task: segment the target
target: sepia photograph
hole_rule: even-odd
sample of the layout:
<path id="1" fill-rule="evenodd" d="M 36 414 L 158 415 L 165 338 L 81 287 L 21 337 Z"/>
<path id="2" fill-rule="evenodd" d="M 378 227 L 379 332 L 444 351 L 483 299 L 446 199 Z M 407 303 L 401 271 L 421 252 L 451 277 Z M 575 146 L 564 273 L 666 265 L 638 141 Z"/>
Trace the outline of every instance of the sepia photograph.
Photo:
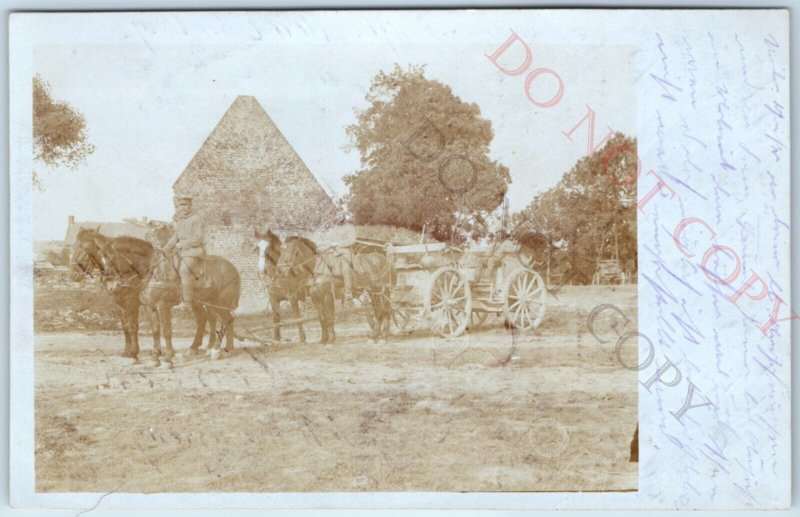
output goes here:
<path id="1" fill-rule="evenodd" d="M 780 11 L 725 12 L 687 11 L 456 10 L 19 13 L 11 17 L 12 287 L 12 488 L 19 503 L 52 507 L 183 507 L 618 508 L 777 508 L 785 498 L 789 423 L 789 323 L 797 317 L 788 301 L 788 209 L 788 139 L 787 20 Z"/>
<path id="2" fill-rule="evenodd" d="M 401 10 L 18 12 L 9 16 L 9 335 L 9 500 L 14 508 L 102 510 L 253 509 L 456 509 L 493 510 L 784 509 L 791 505 L 791 328 L 800 318 L 791 303 L 789 16 L 788 10 L 407 9 Z"/>
<path id="3" fill-rule="evenodd" d="M 613 352 L 594 343 L 585 321 L 598 304 L 613 303 L 622 310 L 599 314 L 599 319 L 635 320 L 637 307 L 636 146 L 632 48 L 554 47 L 538 51 L 561 57 L 562 69 L 537 80 L 536 103 L 556 102 L 565 81 L 576 82 L 587 67 L 602 71 L 584 88 L 597 99 L 587 111 L 566 113 L 547 125 L 508 113 L 531 105 L 523 90 L 509 100 L 498 99 L 507 71 L 525 64 L 531 46 L 510 30 L 461 51 L 476 61 L 475 77 L 465 77 L 437 47 L 409 40 L 407 48 L 391 53 L 343 41 L 335 64 L 312 50 L 325 34 L 312 24 L 310 37 L 300 38 L 278 17 L 264 17 L 264 29 L 277 32 L 271 43 L 234 49 L 200 46 L 148 49 L 148 42 L 35 48 L 32 86 L 33 117 L 35 265 L 36 487 L 38 491 L 625 491 L 638 489 L 637 374 L 622 367 Z M 622 108 L 612 114 L 617 130 L 597 127 L 594 112 Z M 636 344 L 625 351 L 635 364 Z"/>

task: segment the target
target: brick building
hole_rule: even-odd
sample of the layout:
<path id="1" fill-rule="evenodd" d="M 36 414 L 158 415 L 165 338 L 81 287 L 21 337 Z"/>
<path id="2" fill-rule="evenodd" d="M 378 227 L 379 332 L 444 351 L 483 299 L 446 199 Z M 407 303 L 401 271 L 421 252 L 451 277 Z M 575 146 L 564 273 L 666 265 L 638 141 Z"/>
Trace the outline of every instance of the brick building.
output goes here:
<path id="1" fill-rule="evenodd" d="M 206 252 L 226 257 L 236 266 L 242 277 L 241 311 L 263 310 L 267 306 L 266 294 L 257 272 L 253 235 L 255 229 L 270 229 L 280 235 L 307 235 L 335 223 L 339 213 L 337 207 L 256 99 L 251 96 L 238 96 L 173 185 L 174 192 L 185 192 L 194 196 L 194 209 L 203 215 L 206 225 Z"/>

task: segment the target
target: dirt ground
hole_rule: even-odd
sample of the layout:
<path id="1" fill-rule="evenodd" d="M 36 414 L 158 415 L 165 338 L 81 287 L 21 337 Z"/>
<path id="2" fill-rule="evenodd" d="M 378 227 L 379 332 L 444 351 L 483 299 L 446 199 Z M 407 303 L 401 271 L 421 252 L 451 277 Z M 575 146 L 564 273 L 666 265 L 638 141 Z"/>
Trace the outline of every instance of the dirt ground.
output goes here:
<path id="1" fill-rule="evenodd" d="M 149 492 L 272 491 L 616 491 L 637 489 L 638 463 L 628 462 L 630 441 L 637 421 L 637 376 L 618 363 L 611 343 L 601 346 L 586 329 L 587 315 L 597 304 L 614 303 L 636 322 L 636 285 L 567 287 L 550 300 L 545 320 L 535 334 L 514 338 L 498 318 L 490 317 L 482 328 L 448 342 L 423 330 L 395 337 L 386 345 L 368 344 L 366 323 L 358 319 L 338 324 L 339 343 L 330 345 L 284 343 L 268 347 L 246 340 L 229 357 L 213 362 L 208 358 L 177 359 L 173 371 L 153 367 L 149 359 L 151 340 L 143 324 L 141 363 L 134 365 L 119 356 L 124 344 L 120 332 L 37 333 L 35 346 L 36 432 L 36 486 L 38 491 Z M 190 337 L 185 333 L 174 340 L 179 353 L 189 346 Z M 310 340 L 319 339 L 316 323 L 306 326 Z M 293 328 L 283 337 L 297 339 Z"/>

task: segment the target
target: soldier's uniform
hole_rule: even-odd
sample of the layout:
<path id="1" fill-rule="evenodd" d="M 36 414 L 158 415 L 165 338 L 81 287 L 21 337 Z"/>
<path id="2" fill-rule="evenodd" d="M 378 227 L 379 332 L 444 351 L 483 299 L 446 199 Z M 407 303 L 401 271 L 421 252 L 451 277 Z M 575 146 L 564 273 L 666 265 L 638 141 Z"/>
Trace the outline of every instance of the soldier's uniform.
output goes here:
<path id="1" fill-rule="evenodd" d="M 190 213 L 184 217 L 179 217 L 175 224 L 175 233 L 168 243 L 164 246 L 164 251 L 168 253 L 177 248 L 180 261 L 179 274 L 181 280 L 182 300 L 187 304 L 191 304 L 193 297 L 193 290 L 196 283 L 203 275 L 205 252 L 204 242 L 205 238 L 205 232 L 204 223 L 201 216 L 195 213 Z M 184 203 L 191 203 L 191 198 L 187 196 L 177 196 L 176 199 Z"/>

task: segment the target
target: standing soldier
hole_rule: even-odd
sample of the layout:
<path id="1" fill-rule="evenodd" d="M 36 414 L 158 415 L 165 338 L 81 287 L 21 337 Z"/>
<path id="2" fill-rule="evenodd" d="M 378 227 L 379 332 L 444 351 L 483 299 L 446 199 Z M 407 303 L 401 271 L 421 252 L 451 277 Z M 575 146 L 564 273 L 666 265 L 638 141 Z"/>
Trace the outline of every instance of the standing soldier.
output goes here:
<path id="1" fill-rule="evenodd" d="M 164 246 L 163 251 L 168 254 L 177 249 L 180 262 L 178 270 L 181 281 L 182 299 L 182 309 L 190 308 L 193 300 L 193 290 L 197 281 L 202 277 L 204 268 L 205 248 L 204 244 L 205 238 L 204 224 L 201 215 L 192 212 L 192 197 L 184 194 L 178 194 L 174 197 L 175 209 L 175 233 L 168 243 Z"/>

